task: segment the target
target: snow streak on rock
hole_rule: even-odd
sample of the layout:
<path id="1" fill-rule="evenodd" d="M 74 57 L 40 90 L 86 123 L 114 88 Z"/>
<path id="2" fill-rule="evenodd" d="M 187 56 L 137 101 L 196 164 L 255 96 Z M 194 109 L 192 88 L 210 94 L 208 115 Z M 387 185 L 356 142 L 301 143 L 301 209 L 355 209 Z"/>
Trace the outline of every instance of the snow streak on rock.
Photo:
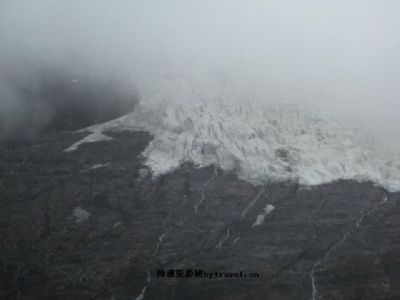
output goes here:
<path id="1" fill-rule="evenodd" d="M 12 168 L 9 173 L 9 175 L 12 175 L 16 169 L 17 169 L 23 165 L 24 165 L 27 159 L 25 156 L 24 159 L 20 162 L 18 163 L 14 166 Z"/>
<path id="2" fill-rule="evenodd" d="M 238 237 L 234 239 L 232 243 L 232 245 L 235 245 L 240 239 L 240 237 Z"/>
<path id="3" fill-rule="evenodd" d="M 145 294 L 149 284 L 150 284 L 151 280 L 150 272 L 148 270 L 147 273 L 147 279 L 146 284 L 143 288 L 141 292 L 135 299 L 136 300 L 143 300 L 145 296 Z"/>
<path id="4" fill-rule="evenodd" d="M 143 300 L 144 298 L 147 287 L 148 286 L 144 286 L 141 292 L 135 299 L 136 300 Z"/>
<path id="5" fill-rule="evenodd" d="M 109 166 L 112 163 L 107 163 L 103 164 L 97 164 L 90 167 L 82 170 L 81 172 L 86 172 L 94 170 L 105 167 Z"/>
<path id="6" fill-rule="evenodd" d="M 159 86 L 157 90 L 143 92 L 142 101 L 132 113 L 116 120 L 87 128 L 92 134 L 65 150 L 72 151 L 84 143 L 109 140 L 103 133 L 108 130 L 145 130 L 155 136 L 143 153 L 147 164 L 155 176 L 167 173 L 179 167 L 182 163 L 190 162 L 200 167 L 215 165 L 223 170 L 235 171 L 239 177 L 257 184 L 262 184 L 268 181 L 281 181 L 292 180 L 304 185 L 316 185 L 340 179 L 353 179 L 361 181 L 372 181 L 383 186 L 389 190 L 400 190 L 400 147 L 396 143 L 383 145 L 368 137 L 362 130 L 343 122 L 338 122 L 312 111 L 304 106 L 277 103 L 273 103 L 261 93 L 257 94 L 252 90 L 224 84 L 215 80 L 197 82 L 189 79 L 178 79 Z"/>
<path id="7" fill-rule="evenodd" d="M 161 245 L 167 233 L 168 232 L 164 232 L 163 234 L 158 237 L 158 241 L 155 248 L 153 256 L 158 252 L 159 248 Z"/>
<path id="8" fill-rule="evenodd" d="M 194 210 L 196 215 L 198 213 L 198 209 L 200 205 L 204 202 L 205 197 L 205 193 L 207 188 L 210 183 L 214 178 L 216 173 L 215 174 L 215 169 L 214 172 L 210 178 L 207 181 L 204 185 L 201 192 L 201 196 L 199 201 L 194 205 Z"/>
<path id="9" fill-rule="evenodd" d="M 250 202 L 242 212 L 241 215 L 241 219 L 243 219 L 251 208 L 253 207 L 260 197 L 265 191 L 265 188 L 263 187 L 253 200 Z"/>
<path id="10" fill-rule="evenodd" d="M 360 227 L 364 219 L 382 205 L 387 202 L 388 198 L 385 194 L 382 201 L 376 204 L 371 208 L 366 211 L 359 217 L 355 223 L 355 226 L 351 228 L 343 234 L 341 238 L 335 243 L 325 252 L 324 256 L 316 261 L 311 270 L 310 275 L 311 282 L 312 288 L 312 295 L 311 300 L 316 300 L 320 299 L 317 285 L 316 272 L 321 271 L 321 267 L 334 253 L 342 244 L 346 242 L 348 238 L 356 229 Z"/>
<path id="11" fill-rule="evenodd" d="M 186 205 L 188 201 L 188 198 L 186 194 L 183 196 L 183 199 L 181 205 L 182 206 Z"/>
<path id="12" fill-rule="evenodd" d="M 216 247 L 217 248 L 220 250 L 222 250 L 223 244 L 230 238 L 230 234 L 231 228 L 228 228 L 221 240 L 219 241 Z"/>

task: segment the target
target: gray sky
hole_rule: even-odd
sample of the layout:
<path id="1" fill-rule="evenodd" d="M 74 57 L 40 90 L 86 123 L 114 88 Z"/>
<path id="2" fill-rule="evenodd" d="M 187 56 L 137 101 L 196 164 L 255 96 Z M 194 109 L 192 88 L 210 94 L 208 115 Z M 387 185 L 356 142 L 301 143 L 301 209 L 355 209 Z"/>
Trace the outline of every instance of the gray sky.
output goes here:
<path id="1" fill-rule="evenodd" d="M 200 67 L 207 71 L 224 73 L 240 81 L 258 82 L 275 90 L 286 97 L 307 101 L 326 108 L 355 113 L 381 123 L 386 122 L 394 126 L 400 106 L 400 1 L 394 0 L 236 0 L 112 0 L 2 0 L 0 4 L 0 81 L 6 70 L 18 68 L 25 71 L 31 61 L 56 62 L 70 66 L 75 64 L 111 74 L 130 74 L 134 80 L 162 66 L 183 68 L 187 72 Z M 4 94 L 0 100 L 3 107 L 7 107 L 7 98 Z"/>

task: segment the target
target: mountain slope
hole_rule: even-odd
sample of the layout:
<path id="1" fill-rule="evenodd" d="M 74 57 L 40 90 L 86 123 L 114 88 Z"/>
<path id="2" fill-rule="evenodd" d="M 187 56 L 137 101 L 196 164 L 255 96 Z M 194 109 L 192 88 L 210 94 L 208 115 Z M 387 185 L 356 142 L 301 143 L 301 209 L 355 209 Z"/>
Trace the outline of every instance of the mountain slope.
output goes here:
<path id="1" fill-rule="evenodd" d="M 152 138 L 145 132 L 106 133 L 113 141 L 83 144 L 76 151 L 64 152 L 65 148 L 83 138 L 85 134 L 54 133 L 23 147 L 1 147 L 1 196 L 1 298 L 6 299 L 202 299 L 311 299 L 313 294 L 315 299 L 396 299 L 400 297 L 398 263 L 400 241 L 397 233 L 399 229 L 399 195 L 389 193 L 368 183 L 341 181 L 313 187 L 308 187 L 293 183 L 271 183 L 255 186 L 236 177 L 235 173 L 212 167 L 196 168 L 187 162 L 169 173 L 153 178 L 142 153 Z M 259 278 L 156 278 L 159 269 L 189 269 L 213 272 L 234 272 L 259 273 Z M 274 206 L 259 225 L 253 226 L 268 205 Z"/>

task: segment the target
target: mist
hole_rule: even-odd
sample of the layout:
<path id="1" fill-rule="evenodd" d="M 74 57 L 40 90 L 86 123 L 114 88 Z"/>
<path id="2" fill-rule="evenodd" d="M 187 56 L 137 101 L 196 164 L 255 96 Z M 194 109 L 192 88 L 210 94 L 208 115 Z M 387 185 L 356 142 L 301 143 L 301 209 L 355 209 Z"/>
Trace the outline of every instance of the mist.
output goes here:
<path id="1" fill-rule="evenodd" d="M 21 93 L 21 84 L 33 92 L 38 85 L 40 71 L 68 74 L 67 78 L 74 80 L 76 74 L 85 74 L 98 83 L 113 81 L 115 90 L 124 87 L 135 90 L 146 102 L 145 91 L 149 86 L 156 88 L 161 85 L 166 73 L 195 78 L 223 77 L 226 86 L 244 86 L 264 92 L 266 101 L 279 101 L 283 99 L 308 105 L 336 115 L 345 115 L 363 120 L 366 126 L 385 129 L 397 127 L 400 87 L 398 82 L 400 70 L 400 3 L 394 0 L 378 1 L 367 0 L 331 1 L 306 0 L 302 1 L 275 0 L 269 1 L 254 0 L 156 1 L 42 0 L 7 0 L 0 3 L 0 114 L 3 133 L 12 134 L 20 127 L 41 128 L 47 124 L 54 106 L 35 100 L 28 101 Z"/>

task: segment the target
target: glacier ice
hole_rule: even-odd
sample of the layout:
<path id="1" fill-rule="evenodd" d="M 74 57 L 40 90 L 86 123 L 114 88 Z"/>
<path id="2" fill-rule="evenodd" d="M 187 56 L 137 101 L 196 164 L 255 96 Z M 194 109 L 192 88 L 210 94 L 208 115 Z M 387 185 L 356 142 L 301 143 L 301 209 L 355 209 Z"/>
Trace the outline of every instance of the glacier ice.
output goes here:
<path id="1" fill-rule="evenodd" d="M 147 91 L 135 111 L 118 119 L 86 128 L 90 135 L 67 149 L 70 152 L 83 143 L 109 139 L 102 132 L 117 130 L 144 130 L 150 132 L 154 137 L 143 153 L 147 166 L 151 168 L 154 176 L 167 173 L 179 167 L 182 163 L 189 162 L 199 167 L 214 165 L 224 170 L 234 171 L 239 177 L 257 185 L 270 181 L 296 181 L 303 185 L 316 185 L 342 179 L 352 179 L 360 181 L 371 181 L 391 191 L 400 191 L 400 164 L 398 147 L 371 139 L 355 127 L 320 114 L 306 107 L 280 101 L 274 103 L 251 91 L 239 88 L 221 87 L 220 83 L 187 83 L 183 80 L 172 82 L 156 89 Z"/>

